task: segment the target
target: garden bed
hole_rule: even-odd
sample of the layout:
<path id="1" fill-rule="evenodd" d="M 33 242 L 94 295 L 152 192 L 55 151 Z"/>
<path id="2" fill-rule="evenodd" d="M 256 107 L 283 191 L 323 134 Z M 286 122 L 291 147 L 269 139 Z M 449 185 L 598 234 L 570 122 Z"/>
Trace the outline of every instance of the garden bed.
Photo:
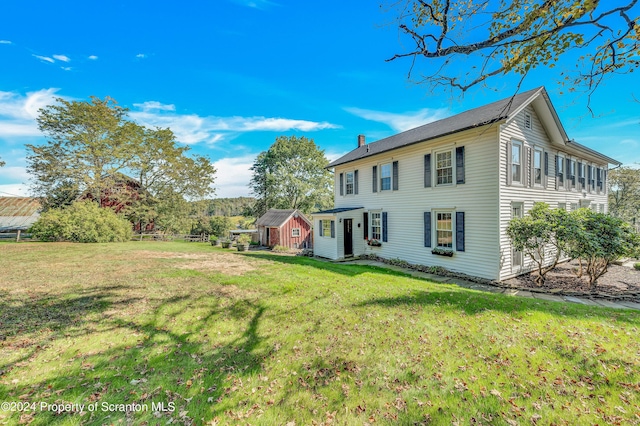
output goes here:
<path id="1" fill-rule="evenodd" d="M 535 282 L 536 272 L 525 274 L 505 281 L 501 284 L 511 287 L 564 295 L 590 296 L 613 299 L 640 301 L 640 271 L 626 266 L 610 265 L 607 272 L 599 278 L 593 289 L 589 289 L 588 278 L 585 273 L 582 278 L 576 276 L 575 271 L 580 266 L 576 260 L 560 264 L 546 275 L 546 280 L 543 286 L 538 286 Z"/>

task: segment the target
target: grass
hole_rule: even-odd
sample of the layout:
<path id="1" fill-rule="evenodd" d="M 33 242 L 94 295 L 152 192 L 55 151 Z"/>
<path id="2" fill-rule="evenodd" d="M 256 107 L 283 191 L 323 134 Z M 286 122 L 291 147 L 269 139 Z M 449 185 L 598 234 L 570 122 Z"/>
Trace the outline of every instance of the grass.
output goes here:
<path id="1" fill-rule="evenodd" d="M 321 262 L 308 258 L 274 255 L 263 252 L 237 253 L 197 243 L 135 242 L 119 244 L 0 243 L 0 402 L 99 404 L 96 411 L 52 413 L 37 405 L 33 411 L 0 411 L 0 424 L 198 424 L 639 424 L 640 417 L 640 312 L 564 304 L 478 292 L 429 282 L 379 268 Z M 148 411 L 123 412 L 117 404 L 136 404 Z M 167 411 L 157 410 L 160 402 Z"/>

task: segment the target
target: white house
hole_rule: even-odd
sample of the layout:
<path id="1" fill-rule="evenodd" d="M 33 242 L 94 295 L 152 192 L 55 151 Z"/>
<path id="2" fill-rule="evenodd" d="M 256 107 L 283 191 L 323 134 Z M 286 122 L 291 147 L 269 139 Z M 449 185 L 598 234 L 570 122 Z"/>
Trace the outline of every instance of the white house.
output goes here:
<path id="1" fill-rule="evenodd" d="M 505 231 L 510 220 L 525 213 L 538 201 L 545 202 L 553 207 L 571 210 L 586 206 L 600 212 L 607 212 L 607 171 L 609 165 L 621 165 L 617 161 L 569 139 L 544 88 L 536 89 L 368 144 L 362 135 L 358 137 L 358 147 L 329 165 L 335 172 L 335 209 L 314 213 L 314 254 L 334 260 L 366 254 L 376 254 L 383 258 L 400 258 L 410 263 L 444 267 L 450 270 L 493 280 L 503 280 L 533 269 L 530 261 L 512 248 Z"/>

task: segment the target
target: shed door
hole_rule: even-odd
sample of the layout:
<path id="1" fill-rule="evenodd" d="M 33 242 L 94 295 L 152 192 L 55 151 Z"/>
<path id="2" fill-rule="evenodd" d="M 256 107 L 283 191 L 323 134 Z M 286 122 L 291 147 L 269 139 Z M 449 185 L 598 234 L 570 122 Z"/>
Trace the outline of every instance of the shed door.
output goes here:
<path id="1" fill-rule="evenodd" d="M 343 234 L 344 238 L 344 257 L 353 256 L 353 250 L 352 219 L 343 219 L 344 230 Z"/>

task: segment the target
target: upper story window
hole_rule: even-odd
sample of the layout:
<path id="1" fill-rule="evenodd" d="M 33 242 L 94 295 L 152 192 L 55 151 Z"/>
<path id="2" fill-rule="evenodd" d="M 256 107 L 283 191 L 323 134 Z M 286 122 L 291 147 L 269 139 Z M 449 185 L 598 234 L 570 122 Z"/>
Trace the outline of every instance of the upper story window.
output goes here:
<path id="1" fill-rule="evenodd" d="M 537 148 L 534 152 L 534 184 L 538 185 L 542 185 L 542 151 L 538 149 Z"/>
<path id="2" fill-rule="evenodd" d="M 383 190 L 391 190 L 391 165 L 392 164 L 389 163 L 381 165 L 380 170 L 381 168 L 380 176 L 381 174 L 380 181 L 380 189 Z"/>
<path id="3" fill-rule="evenodd" d="M 521 183 L 522 181 L 521 159 L 522 147 L 522 143 L 518 141 L 513 141 L 511 148 L 511 155 L 512 171 L 511 169 L 512 177 L 512 182 L 516 182 Z"/>
<path id="4" fill-rule="evenodd" d="M 449 184 L 453 183 L 453 172 L 452 155 L 452 151 L 446 151 L 444 152 L 436 153 L 436 167 L 437 185 Z"/>
<path id="5" fill-rule="evenodd" d="M 589 165 L 589 183 L 590 191 L 595 191 L 595 167 L 591 165 Z"/>
<path id="6" fill-rule="evenodd" d="M 532 129 L 532 118 L 531 114 L 527 113 L 525 113 L 524 118 L 524 125 L 526 129 Z"/>
<path id="7" fill-rule="evenodd" d="M 350 195 L 354 194 L 354 173 L 352 172 L 347 172 L 346 175 L 346 195 Z"/>
<path id="8" fill-rule="evenodd" d="M 292 228 L 291 236 L 294 237 L 300 237 L 300 228 Z"/>

